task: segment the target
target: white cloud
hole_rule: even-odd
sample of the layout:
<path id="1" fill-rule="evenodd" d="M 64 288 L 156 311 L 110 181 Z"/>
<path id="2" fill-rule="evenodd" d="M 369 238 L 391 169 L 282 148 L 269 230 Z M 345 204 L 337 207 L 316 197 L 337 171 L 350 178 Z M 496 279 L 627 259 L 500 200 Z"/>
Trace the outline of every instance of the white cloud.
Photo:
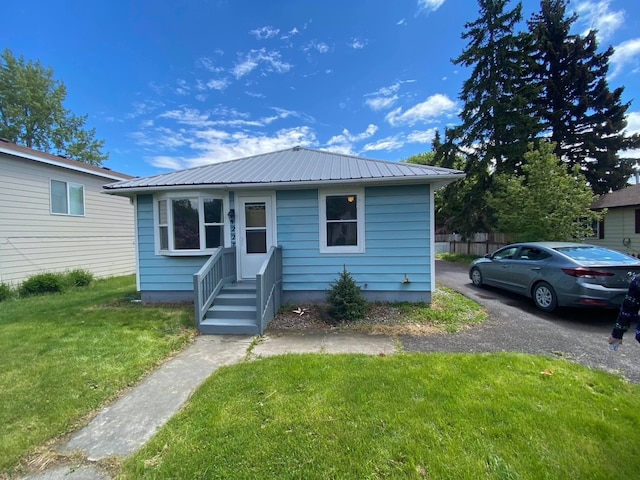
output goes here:
<path id="1" fill-rule="evenodd" d="M 407 22 L 405 18 L 403 18 L 397 22 L 396 25 L 400 26 L 402 25 L 406 26 L 407 24 Z"/>
<path id="2" fill-rule="evenodd" d="M 166 111 L 158 116 L 162 118 L 174 120 L 181 124 L 202 128 L 213 125 L 213 122 L 209 119 L 209 115 L 200 113 L 198 110 L 190 108 L 184 107 L 182 109 Z"/>
<path id="3" fill-rule="evenodd" d="M 178 79 L 176 82 L 178 86 L 176 87 L 175 92 L 180 95 L 188 95 L 190 91 L 190 86 L 189 86 L 187 81 L 183 79 Z"/>
<path id="4" fill-rule="evenodd" d="M 327 53 L 330 49 L 329 45 L 323 42 L 317 42 L 316 40 L 312 40 L 306 44 L 302 48 L 304 52 L 308 53 L 312 50 L 316 50 L 320 53 Z"/>
<path id="5" fill-rule="evenodd" d="M 251 97 L 256 98 L 265 98 L 265 95 L 261 93 L 257 92 L 247 91 L 245 91 L 245 94 Z"/>
<path id="6" fill-rule="evenodd" d="M 366 105 L 370 107 L 374 111 L 386 110 L 392 107 L 398 99 L 398 95 L 395 95 L 391 97 L 381 97 L 369 98 L 365 101 Z"/>
<path id="7" fill-rule="evenodd" d="M 182 162 L 178 159 L 166 156 L 157 156 L 150 159 L 149 163 L 153 166 L 157 168 L 173 170 L 177 170 L 182 168 Z"/>
<path id="8" fill-rule="evenodd" d="M 297 145 L 305 147 L 313 146 L 318 143 L 315 134 L 309 127 L 304 126 L 280 130 L 271 135 L 249 135 L 244 132 L 239 132 L 231 135 L 219 136 L 210 136 L 205 132 L 200 132 L 198 135 L 203 141 L 198 145 L 203 151 L 195 157 L 178 159 L 182 164 L 191 167 L 255 155 L 272 151 L 287 149 Z"/>
<path id="9" fill-rule="evenodd" d="M 625 133 L 628 135 L 636 134 L 640 134 L 640 112 L 630 112 L 627 116 L 627 126 L 625 129 Z M 620 157 L 625 158 L 640 158 L 640 149 L 633 149 L 620 152 Z"/>
<path id="10" fill-rule="evenodd" d="M 351 144 L 364 140 L 373 136 L 378 131 L 378 127 L 373 124 L 369 124 L 365 130 L 365 131 L 358 134 L 351 134 L 347 128 L 343 130 L 342 134 L 333 136 L 327 143 L 328 146 L 341 146 L 348 147 L 351 151 Z"/>
<path id="11" fill-rule="evenodd" d="M 225 68 L 216 65 L 214 61 L 210 58 L 206 57 L 203 57 L 196 60 L 196 66 L 203 68 L 208 71 L 212 73 L 219 73 L 224 72 Z"/>
<path id="12" fill-rule="evenodd" d="M 232 70 L 233 75 L 238 79 L 248 74 L 257 68 L 262 64 L 268 72 L 284 73 L 288 72 L 292 67 L 292 65 L 282 60 L 280 52 L 274 51 L 268 51 L 263 48 L 256 50 L 252 50 L 242 58 L 238 60 Z"/>
<path id="13" fill-rule="evenodd" d="M 419 143 L 423 144 L 427 143 L 432 142 L 436 132 L 437 128 L 433 128 L 423 131 L 413 130 L 407 137 L 407 141 L 411 143 Z"/>
<path id="14" fill-rule="evenodd" d="M 289 31 L 284 35 L 280 36 L 282 40 L 286 40 L 300 33 L 298 29 L 295 27 Z"/>
<path id="15" fill-rule="evenodd" d="M 278 35 L 280 31 L 279 29 L 271 26 L 265 26 L 250 31 L 249 33 L 259 40 L 272 38 Z"/>
<path id="16" fill-rule="evenodd" d="M 223 91 L 229 86 L 229 82 L 228 79 L 224 78 L 225 79 L 212 79 L 208 81 L 207 80 L 206 86 L 210 89 L 219 91 Z"/>
<path id="17" fill-rule="evenodd" d="M 424 11 L 429 12 L 436 11 L 446 0 L 418 0 L 417 2 L 419 11 L 421 12 Z"/>
<path id="18" fill-rule="evenodd" d="M 609 61 L 612 70 L 609 74 L 609 79 L 613 78 L 622 72 L 623 69 L 629 64 L 638 65 L 640 58 L 640 38 L 637 38 L 628 40 L 614 47 L 614 52 L 610 58 Z"/>
<path id="19" fill-rule="evenodd" d="M 425 101 L 415 105 L 407 110 L 403 112 L 402 108 L 398 108 L 388 113 L 385 118 L 391 126 L 406 125 L 413 125 L 418 122 L 434 118 L 450 112 L 456 108 L 456 104 L 444 94 L 434 94 Z"/>
<path id="20" fill-rule="evenodd" d="M 354 38 L 347 44 L 352 48 L 355 49 L 362 49 L 366 46 L 368 42 L 366 39 Z"/>
<path id="21" fill-rule="evenodd" d="M 605 0 L 595 1 L 587 0 L 577 2 L 575 10 L 579 17 L 579 23 L 587 25 L 585 34 L 592 30 L 597 30 L 599 43 L 603 42 L 611 36 L 624 22 L 625 10 L 613 11 L 610 10 L 610 0 Z"/>
<path id="22" fill-rule="evenodd" d="M 397 150 L 403 147 L 404 143 L 398 136 L 392 136 L 377 141 L 377 142 L 367 144 L 363 147 L 363 151 L 378 151 L 382 150 L 389 151 Z"/>

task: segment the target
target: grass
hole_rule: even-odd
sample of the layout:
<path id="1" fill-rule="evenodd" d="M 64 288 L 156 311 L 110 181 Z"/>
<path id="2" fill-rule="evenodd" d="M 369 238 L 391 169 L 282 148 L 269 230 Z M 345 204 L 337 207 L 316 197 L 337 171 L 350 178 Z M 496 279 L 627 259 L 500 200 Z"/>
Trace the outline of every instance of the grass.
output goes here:
<path id="1" fill-rule="evenodd" d="M 131 276 L 98 281 L 91 286 L 62 293 L 3 301 L 0 305 L 0 439 L 0 472 L 7 472 L 44 442 L 73 430 L 86 421 L 87 416 L 125 388 L 134 384 L 173 352 L 182 348 L 192 336 L 192 307 L 184 305 L 175 306 L 149 307 L 130 302 L 135 293 L 135 279 Z"/>
<path id="2" fill-rule="evenodd" d="M 456 333 L 465 328 L 484 322 L 488 316 L 487 312 L 476 303 L 450 289 L 439 285 L 437 291 L 433 294 L 432 304 L 417 304 L 405 303 L 397 304 L 401 311 L 403 316 L 408 322 L 420 325 L 428 324 L 444 330 L 449 333 Z"/>
<path id="3" fill-rule="evenodd" d="M 640 444 L 640 386 L 628 384 L 618 377 L 561 360 L 517 354 L 502 353 L 485 355 L 449 354 L 399 354 L 381 357 L 357 355 L 288 355 L 224 367 L 206 381 L 184 409 L 139 452 L 121 465 L 122 478 L 257 479 L 377 479 L 388 478 L 425 479 L 556 479 L 560 478 L 619 479 L 635 478 L 640 470 L 640 458 L 632 448 Z"/>
<path id="4" fill-rule="evenodd" d="M 471 262 L 479 257 L 475 255 L 462 254 L 454 253 L 439 253 L 441 254 L 436 254 L 436 258 L 447 261 L 466 264 L 470 264 Z"/>

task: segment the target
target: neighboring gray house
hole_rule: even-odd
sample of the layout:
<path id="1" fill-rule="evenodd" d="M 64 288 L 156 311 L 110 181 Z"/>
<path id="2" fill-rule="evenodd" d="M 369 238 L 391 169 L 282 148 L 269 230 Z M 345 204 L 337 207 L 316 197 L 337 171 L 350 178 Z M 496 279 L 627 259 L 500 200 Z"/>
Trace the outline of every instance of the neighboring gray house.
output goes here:
<path id="1" fill-rule="evenodd" d="M 44 272 L 59 272 L 79 268 L 91 271 L 97 278 L 135 273 L 136 266 L 133 207 L 128 199 L 105 195 L 102 188 L 104 184 L 133 178 L 128 175 L 41 152 L 0 140 L 0 282 L 16 286 L 31 275 Z"/>
<path id="2" fill-rule="evenodd" d="M 195 300 L 196 322 L 203 333 L 261 333 L 282 303 L 323 302 L 327 290 L 346 267 L 369 300 L 430 302 L 435 286 L 434 264 L 434 190 L 463 177 L 463 172 L 429 166 L 374 160 L 295 147 L 286 150 L 106 185 L 106 192 L 133 199 L 135 204 L 139 287 L 144 302 Z"/>
<path id="3" fill-rule="evenodd" d="M 603 195 L 592 204 L 591 209 L 596 210 L 608 209 L 603 219 L 597 226 L 595 238 L 587 239 L 589 243 L 606 247 L 638 257 L 640 253 L 640 184 L 634 184 L 613 192 Z"/>

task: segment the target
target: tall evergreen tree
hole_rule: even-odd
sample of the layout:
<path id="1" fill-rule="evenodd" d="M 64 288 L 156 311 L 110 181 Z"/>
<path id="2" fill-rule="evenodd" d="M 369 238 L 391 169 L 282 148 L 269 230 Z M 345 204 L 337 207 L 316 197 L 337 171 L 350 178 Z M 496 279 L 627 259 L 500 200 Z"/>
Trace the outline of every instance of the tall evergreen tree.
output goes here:
<path id="1" fill-rule="evenodd" d="M 623 87 L 610 91 L 607 80 L 608 63 L 613 51 L 611 47 L 599 53 L 595 30 L 584 36 L 571 33 L 571 28 L 578 18 L 576 14 L 567 16 L 566 10 L 567 0 L 542 0 L 539 13 L 532 16 L 529 22 L 529 29 L 533 37 L 533 56 L 535 60 L 535 80 L 542 86 L 536 108 L 536 115 L 543 120 L 545 129 L 556 146 L 554 153 L 567 164 L 569 171 L 577 164 L 596 195 L 624 187 L 633 172 L 632 161 L 617 156 L 620 150 L 640 147 L 640 135 L 626 136 L 624 132 L 626 125 L 626 112 L 631 103 L 622 103 Z"/>
<path id="2" fill-rule="evenodd" d="M 63 83 L 53 79 L 53 69 L 44 67 L 38 62 L 27 61 L 22 57 L 16 58 L 8 48 L 0 54 L 0 136 L 18 144 L 46 152 L 65 156 L 81 162 L 98 165 L 108 158 L 108 154 L 103 154 L 104 140 L 95 140 L 95 129 L 85 129 L 86 116 L 77 116 L 63 106 L 66 95 L 66 89 Z"/>
<path id="3" fill-rule="evenodd" d="M 472 68 L 470 77 L 464 82 L 460 97 L 464 104 L 460 117 L 462 121 L 462 145 L 476 151 L 474 163 L 468 166 L 467 171 L 483 176 L 493 172 L 497 174 L 519 172 L 528 143 L 540 132 L 537 119 L 530 114 L 536 86 L 530 81 L 529 54 L 530 38 L 526 32 L 515 33 L 522 18 L 522 4 L 518 3 L 514 9 L 506 11 L 508 0 L 479 0 L 479 18 L 466 24 L 462 38 L 468 40 L 467 48 L 452 63 Z"/>

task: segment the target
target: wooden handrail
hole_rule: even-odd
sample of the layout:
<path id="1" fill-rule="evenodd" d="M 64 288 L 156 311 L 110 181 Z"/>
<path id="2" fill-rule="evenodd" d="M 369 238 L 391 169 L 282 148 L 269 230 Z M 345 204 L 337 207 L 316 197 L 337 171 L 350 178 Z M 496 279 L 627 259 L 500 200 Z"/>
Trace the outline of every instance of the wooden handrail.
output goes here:
<path id="1" fill-rule="evenodd" d="M 193 277 L 194 287 L 194 301 L 195 319 L 196 327 L 199 326 L 216 296 L 225 284 L 236 281 L 236 258 L 235 247 L 230 247 L 224 248 L 220 247 L 216 251 L 202 267 Z"/>
<path id="2" fill-rule="evenodd" d="M 256 318 L 260 331 L 260 335 L 264 332 L 269 322 L 273 319 L 280 308 L 281 304 L 282 290 L 282 248 L 278 246 L 270 248 L 267 258 L 256 276 Z"/>

